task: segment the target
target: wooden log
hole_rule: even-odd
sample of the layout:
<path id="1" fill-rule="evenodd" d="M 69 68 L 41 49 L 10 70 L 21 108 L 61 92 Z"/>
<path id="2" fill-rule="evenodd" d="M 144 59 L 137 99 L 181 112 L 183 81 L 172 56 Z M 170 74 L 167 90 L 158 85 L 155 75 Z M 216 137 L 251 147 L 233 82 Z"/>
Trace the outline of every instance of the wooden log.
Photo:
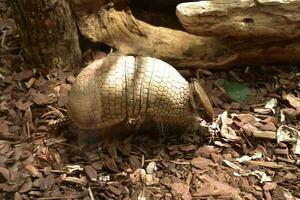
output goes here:
<path id="1" fill-rule="evenodd" d="M 300 38 L 300 11 L 299 13 L 300 4 L 300 0 L 245 0 L 241 1 L 231 0 L 215 0 L 211 1 L 204 1 L 184 3 L 178 5 L 176 11 L 178 18 L 186 30 L 191 33 L 201 36 L 214 36 L 221 37 L 232 36 L 236 38 L 266 38 L 269 40 L 276 38 L 288 39 L 295 38 Z"/>
<path id="2" fill-rule="evenodd" d="M 103 6 L 97 13 L 87 14 L 87 13 L 79 15 L 78 27 L 83 35 L 93 41 L 107 44 L 126 54 L 149 56 L 159 58 L 168 62 L 178 68 L 218 68 L 239 65 L 284 64 L 300 64 L 300 41 L 288 40 L 284 41 L 266 40 L 246 40 L 222 39 L 211 37 L 201 37 L 184 32 L 163 27 L 157 27 L 136 19 L 131 13 L 129 8 L 125 10 L 117 10 L 112 6 Z"/>
<path id="3" fill-rule="evenodd" d="M 88 14 L 80 18 L 78 22 L 79 29 L 83 35 L 95 42 L 105 43 L 113 47 L 126 54 L 152 56 L 157 58 L 161 58 L 168 61 L 172 61 L 180 63 L 187 61 L 191 58 L 202 58 L 201 54 L 206 54 L 206 50 L 202 51 L 202 49 L 211 48 L 207 45 L 215 45 L 216 50 L 222 47 L 217 47 L 217 43 L 209 43 L 210 38 L 203 38 L 203 40 L 199 40 L 199 37 L 187 33 L 182 31 L 178 31 L 162 27 L 156 27 L 134 18 L 131 14 L 130 10 L 118 11 L 113 7 L 106 8 L 102 7 L 97 14 Z"/>

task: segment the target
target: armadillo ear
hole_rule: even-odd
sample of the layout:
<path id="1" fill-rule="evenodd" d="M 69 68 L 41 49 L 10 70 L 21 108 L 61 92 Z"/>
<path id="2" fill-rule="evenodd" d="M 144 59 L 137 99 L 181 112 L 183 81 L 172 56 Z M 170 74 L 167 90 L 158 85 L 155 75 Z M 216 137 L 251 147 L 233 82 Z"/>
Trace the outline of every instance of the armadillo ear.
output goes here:
<path id="1" fill-rule="evenodd" d="M 193 92 L 195 100 L 192 101 L 195 102 L 199 102 L 201 105 L 205 110 L 208 115 L 213 118 L 214 114 L 212 105 L 206 93 L 200 84 L 197 79 L 191 79 L 192 92 Z"/>

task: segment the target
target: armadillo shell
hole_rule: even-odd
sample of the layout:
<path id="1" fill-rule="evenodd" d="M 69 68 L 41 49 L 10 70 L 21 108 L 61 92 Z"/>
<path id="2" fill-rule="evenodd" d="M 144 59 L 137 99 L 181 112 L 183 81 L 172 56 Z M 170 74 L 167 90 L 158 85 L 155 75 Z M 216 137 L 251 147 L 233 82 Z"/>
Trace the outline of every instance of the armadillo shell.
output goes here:
<path id="1" fill-rule="evenodd" d="M 152 118 L 152 120 L 160 122 L 177 123 L 187 120 L 187 116 L 190 116 L 189 99 L 190 91 L 188 82 L 170 65 L 160 60 L 149 57 L 137 57 L 129 56 L 111 55 L 103 59 L 95 61 L 82 70 L 76 79 L 69 94 L 68 112 L 71 120 L 79 127 L 85 129 L 92 129 L 103 128 L 114 125 L 127 119 L 147 116 Z"/>

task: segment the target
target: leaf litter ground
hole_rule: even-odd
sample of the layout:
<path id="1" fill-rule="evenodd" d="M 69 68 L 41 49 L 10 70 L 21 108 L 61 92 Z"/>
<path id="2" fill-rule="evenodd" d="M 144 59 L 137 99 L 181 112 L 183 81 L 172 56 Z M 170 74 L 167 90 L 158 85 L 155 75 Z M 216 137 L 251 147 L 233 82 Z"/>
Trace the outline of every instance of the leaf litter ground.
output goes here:
<path id="1" fill-rule="evenodd" d="M 115 147 L 113 143 L 104 148 L 96 144 L 90 145 L 82 149 L 75 139 L 66 136 L 70 130 L 66 128 L 45 132 L 50 123 L 65 116 L 69 90 L 79 70 L 67 71 L 52 69 L 46 74 L 33 70 L 23 62 L 13 21 L 10 17 L 10 9 L 1 1 L 0 8 L 4 25 L 1 29 L 3 41 L 0 52 L 0 199 L 153 199 L 300 199 L 300 170 L 299 141 L 300 95 L 299 91 L 300 77 L 299 68 L 283 66 L 279 67 L 267 66 L 252 68 L 234 68 L 229 71 L 199 71 L 200 81 L 208 94 L 214 107 L 216 117 L 213 123 L 205 123 L 199 119 L 196 125 L 199 130 L 178 134 L 176 130 L 165 127 L 167 135 L 161 135 L 161 129 L 156 128 L 149 134 L 139 134 Z M 103 52 L 93 52 L 87 60 L 106 56 Z M 187 79 L 196 76 L 191 71 L 180 71 Z M 237 93 L 237 90 L 248 91 L 243 93 Z"/>

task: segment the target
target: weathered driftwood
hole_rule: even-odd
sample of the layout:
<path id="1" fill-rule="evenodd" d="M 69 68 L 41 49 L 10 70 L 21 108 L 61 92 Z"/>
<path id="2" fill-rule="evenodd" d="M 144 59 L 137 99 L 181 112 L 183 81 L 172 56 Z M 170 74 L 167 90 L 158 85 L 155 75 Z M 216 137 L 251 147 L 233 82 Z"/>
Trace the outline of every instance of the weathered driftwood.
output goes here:
<path id="1" fill-rule="evenodd" d="M 150 56 L 162 59 L 172 64 L 176 67 L 213 68 L 217 68 L 244 64 L 248 65 L 285 63 L 286 64 L 300 64 L 300 41 L 286 40 L 287 41 L 261 40 L 238 40 L 196 36 L 185 32 L 162 27 L 157 27 L 136 19 L 131 13 L 130 9 L 117 11 L 113 6 L 104 6 L 96 13 L 81 14 L 79 17 L 78 26 L 82 34 L 94 42 L 106 43 L 124 53 L 138 55 Z"/>
<path id="2" fill-rule="evenodd" d="M 162 27 L 156 27 L 134 18 L 131 14 L 130 10 L 124 11 L 116 11 L 113 6 L 109 8 L 101 8 L 98 13 L 84 16 L 81 17 L 78 23 L 81 33 L 88 38 L 95 42 L 100 42 L 105 43 L 127 54 L 144 55 L 160 58 L 165 60 L 177 62 L 181 64 L 184 62 L 194 58 L 199 58 L 203 56 L 201 50 L 211 48 L 207 45 L 215 45 L 214 48 L 219 49 L 216 43 L 209 42 L 210 38 L 203 38 L 203 40 L 199 40 L 199 37 L 180 31 L 178 31 Z"/>
<path id="3" fill-rule="evenodd" d="M 186 30 L 191 33 L 202 36 L 231 36 L 239 38 L 260 38 L 262 37 L 270 39 L 279 38 L 293 38 L 300 37 L 300 0 L 243 0 L 239 1 L 233 0 L 215 0 L 213 1 L 204 1 L 184 3 L 178 5 L 176 11 L 178 18 Z"/>

